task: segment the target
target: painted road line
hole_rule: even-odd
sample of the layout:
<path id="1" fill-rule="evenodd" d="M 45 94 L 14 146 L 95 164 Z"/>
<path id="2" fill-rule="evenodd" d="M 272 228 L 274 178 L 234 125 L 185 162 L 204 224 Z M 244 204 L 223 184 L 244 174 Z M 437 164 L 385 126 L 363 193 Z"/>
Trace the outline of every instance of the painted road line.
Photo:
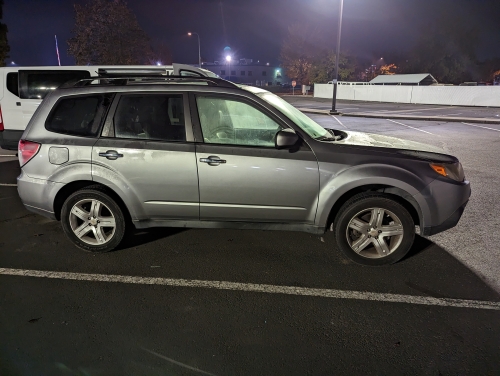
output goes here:
<path id="1" fill-rule="evenodd" d="M 13 157 L 17 158 L 18 157 L 14 154 L 12 155 L 0 155 L 0 157 Z"/>
<path id="2" fill-rule="evenodd" d="M 336 116 L 332 115 L 331 115 L 340 125 L 347 129 L 349 128 L 343 124 Z"/>
<path id="3" fill-rule="evenodd" d="M 461 123 L 467 125 L 475 127 L 477 127 L 481 128 L 495 131 L 500 132 L 500 130 L 498 129 L 491 128 L 477 125 L 472 124 L 463 122 Z"/>
<path id="4" fill-rule="evenodd" d="M 16 184 L 10 184 L 4 183 L 0 183 L 0 186 L 6 186 L 15 187 L 18 185 Z"/>
<path id="5" fill-rule="evenodd" d="M 416 128 L 399 122 L 391 120 L 392 119 L 386 119 L 386 120 L 403 126 L 419 131 L 429 134 L 433 135 L 432 133 L 427 131 Z"/>
<path id="6" fill-rule="evenodd" d="M 453 107 L 451 106 L 447 106 L 449 107 L 428 108 L 423 109 L 407 110 L 382 110 L 378 112 L 390 113 L 407 112 L 417 112 L 434 110 L 449 109 Z M 438 116 L 440 115 L 435 115 Z"/>
<path id="7" fill-rule="evenodd" d="M 174 360 L 165 356 L 145 348 L 142 348 L 143 350 L 160 358 L 168 361 L 179 366 L 183 367 L 202 374 L 209 376 L 217 376 L 199 369 L 180 362 Z"/>
<path id="8" fill-rule="evenodd" d="M 160 285 L 178 287 L 203 288 L 212 289 L 292 295 L 354 300 L 412 304 L 419 305 L 493 310 L 500 311 L 500 302 L 456 299 L 440 298 L 406 295 L 330 289 L 308 288 L 289 286 L 285 286 L 218 281 L 196 280 L 115 275 L 95 274 L 32 270 L 4 268 L 0 268 L 0 275 L 70 280 L 100 282 L 108 282 L 149 285 Z"/>

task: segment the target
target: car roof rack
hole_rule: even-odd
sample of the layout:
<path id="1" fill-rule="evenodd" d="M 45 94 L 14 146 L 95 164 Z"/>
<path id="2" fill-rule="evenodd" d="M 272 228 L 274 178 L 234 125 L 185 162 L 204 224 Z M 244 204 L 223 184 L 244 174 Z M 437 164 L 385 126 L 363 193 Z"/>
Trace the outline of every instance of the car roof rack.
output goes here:
<path id="1" fill-rule="evenodd" d="M 160 74 L 157 72 L 135 74 L 122 74 L 118 76 L 114 73 L 105 74 L 84 79 L 71 80 L 60 86 L 60 88 L 70 88 L 90 86 L 94 81 L 99 82 L 93 85 L 105 86 L 109 85 L 122 86 L 133 84 L 156 84 L 179 83 L 195 83 L 206 82 L 208 85 L 229 88 L 238 88 L 238 86 L 231 82 L 220 78 L 189 75 L 190 76 L 180 76 Z"/>

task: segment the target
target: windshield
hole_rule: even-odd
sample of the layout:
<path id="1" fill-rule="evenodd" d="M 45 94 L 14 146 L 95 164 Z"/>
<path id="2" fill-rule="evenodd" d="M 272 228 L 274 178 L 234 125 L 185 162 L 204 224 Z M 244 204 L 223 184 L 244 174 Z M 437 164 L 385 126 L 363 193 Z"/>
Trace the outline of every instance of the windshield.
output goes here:
<path id="1" fill-rule="evenodd" d="M 331 134 L 321 126 L 290 104 L 276 95 L 264 90 L 248 86 L 243 88 L 254 93 L 280 111 L 296 124 L 312 138 L 317 139 L 333 138 Z"/>

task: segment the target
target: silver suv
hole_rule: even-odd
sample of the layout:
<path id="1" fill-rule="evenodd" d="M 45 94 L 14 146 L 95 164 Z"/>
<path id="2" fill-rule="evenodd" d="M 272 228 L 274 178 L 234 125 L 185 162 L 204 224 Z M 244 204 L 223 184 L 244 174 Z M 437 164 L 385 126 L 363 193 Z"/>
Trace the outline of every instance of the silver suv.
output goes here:
<path id="1" fill-rule="evenodd" d="M 63 231 L 75 245 L 89 252 L 104 252 L 115 249 L 132 226 L 138 229 L 153 227 L 229 228 L 302 231 L 320 235 L 330 228 L 334 232 L 338 248 L 355 262 L 371 265 L 389 264 L 401 260 L 412 246 L 417 224 L 422 235 L 431 235 L 456 226 L 470 197 L 470 186 L 457 159 L 429 146 L 386 136 L 334 130 L 326 130 L 276 95 L 259 88 L 236 85 L 218 78 L 204 77 L 155 77 L 127 76 L 107 79 L 91 78 L 59 88 L 46 97 L 32 118 L 19 143 L 19 158 L 22 171 L 18 179 L 19 195 L 28 210 L 62 222 Z"/>

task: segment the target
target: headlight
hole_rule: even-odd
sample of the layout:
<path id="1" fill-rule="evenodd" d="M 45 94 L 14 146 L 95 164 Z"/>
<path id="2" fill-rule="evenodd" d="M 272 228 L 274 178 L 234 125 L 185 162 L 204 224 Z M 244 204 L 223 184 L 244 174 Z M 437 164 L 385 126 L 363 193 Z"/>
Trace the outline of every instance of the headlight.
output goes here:
<path id="1" fill-rule="evenodd" d="M 460 182 L 464 181 L 465 177 L 464 172 L 462 166 L 460 162 L 456 162 L 454 163 L 430 163 L 430 167 L 439 174 L 443 176 L 448 177 L 456 181 Z"/>

